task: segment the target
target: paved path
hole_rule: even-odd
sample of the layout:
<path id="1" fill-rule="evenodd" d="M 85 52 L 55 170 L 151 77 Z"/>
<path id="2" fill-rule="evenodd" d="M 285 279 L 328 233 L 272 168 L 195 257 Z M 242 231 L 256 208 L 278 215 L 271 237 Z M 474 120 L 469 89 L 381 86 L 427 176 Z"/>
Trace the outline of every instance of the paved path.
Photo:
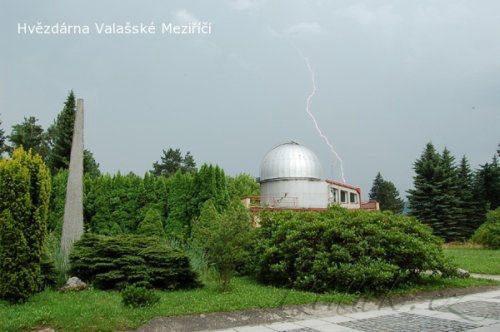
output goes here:
<path id="1" fill-rule="evenodd" d="M 475 278 L 486 279 L 495 280 L 500 281 L 500 275 L 495 275 L 483 274 L 479 274 L 471 273 L 471 277 Z"/>
<path id="2" fill-rule="evenodd" d="M 260 325 L 236 327 L 217 331 L 221 332 L 274 332 L 279 331 L 296 332 L 359 331 L 382 331 L 393 332 L 447 331 L 500 331 L 500 290 L 486 292 L 456 297 L 425 301 L 380 309 L 332 316 L 319 316 L 304 320 L 291 321 Z"/>

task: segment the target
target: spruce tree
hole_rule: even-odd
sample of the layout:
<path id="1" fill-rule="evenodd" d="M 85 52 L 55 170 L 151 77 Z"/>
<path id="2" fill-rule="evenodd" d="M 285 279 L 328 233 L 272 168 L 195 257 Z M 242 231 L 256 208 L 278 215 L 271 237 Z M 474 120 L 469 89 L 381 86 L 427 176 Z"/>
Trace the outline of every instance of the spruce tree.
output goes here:
<path id="1" fill-rule="evenodd" d="M 380 172 L 379 172 L 375 178 L 369 195 L 369 199 L 378 201 L 380 205 L 380 209 L 383 211 L 387 210 L 396 213 L 401 213 L 403 209 L 404 205 L 404 201 L 399 197 L 399 193 L 395 186 L 392 182 L 384 180 Z"/>
<path id="2" fill-rule="evenodd" d="M 435 234 L 442 235 L 441 231 L 444 226 L 436 212 L 436 200 L 437 188 L 436 183 L 438 176 L 438 169 L 440 161 L 440 156 L 436 151 L 432 143 L 428 143 L 419 159 L 414 163 L 414 169 L 415 173 L 414 180 L 414 189 L 408 190 L 408 198 L 410 205 L 411 215 L 415 216 L 418 220 L 432 227 Z"/>
<path id="3" fill-rule="evenodd" d="M 476 214 L 477 208 L 477 203 L 475 202 L 474 191 L 474 177 L 468 161 L 465 155 L 464 155 L 459 164 L 457 174 L 457 197 L 460 201 L 461 211 L 460 226 L 463 239 L 467 239 L 474 233 L 475 229 L 480 225 Z"/>
<path id="4" fill-rule="evenodd" d="M 441 236 L 447 241 L 463 240 L 464 238 L 461 225 L 462 215 L 461 203 L 458 197 L 458 178 L 457 169 L 455 163 L 455 159 L 451 154 L 447 148 L 445 148 L 441 156 L 438 171 L 439 175 L 436 184 L 437 191 L 436 193 L 435 208 L 443 227 L 440 231 L 442 234 Z"/>
<path id="5" fill-rule="evenodd" d="M 61 169 L 67 169 L 69 166 L 71 151 L 73 134 L 76 111 L 76 103 L 73 91 L 71 90 L 64 104 L 63 110 L 58 115 L 54 123 L 48 130 L 51 144 L 50 165 L 53 172 L 54 173 Z"/>

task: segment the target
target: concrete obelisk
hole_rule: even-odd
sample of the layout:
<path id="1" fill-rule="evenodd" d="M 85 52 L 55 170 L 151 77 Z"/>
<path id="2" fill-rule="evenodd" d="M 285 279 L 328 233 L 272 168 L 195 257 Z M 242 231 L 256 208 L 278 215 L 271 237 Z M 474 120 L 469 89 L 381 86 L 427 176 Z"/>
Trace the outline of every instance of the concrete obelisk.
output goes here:
<path id="1" fill-rule="evenodd" d="M 68 178 L 67 185 L 63 225 L 61 241 L 61 248 L 64 259 L 68 257 L 74 242 L 80 239 L 83 233 L 83 158 L 84 140 L 83 136 L 84 122 L 84 112 L 83 99 L 77 99 L 77 108 L 75 118 Z"/>

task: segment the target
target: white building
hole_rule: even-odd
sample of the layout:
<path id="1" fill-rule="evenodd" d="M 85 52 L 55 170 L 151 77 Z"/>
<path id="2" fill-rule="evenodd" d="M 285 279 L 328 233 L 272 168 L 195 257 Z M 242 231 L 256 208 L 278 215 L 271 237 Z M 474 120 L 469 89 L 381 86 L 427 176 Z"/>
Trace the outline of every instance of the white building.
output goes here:
<path id="1" fill-rule="evenodd" d="M 361 201 L 361 192 L 360 188 L 335 181 L 323 179 L 323 170 L 318 158 L 311 150 L 293 141 L 277 145 L 267 153 L 262 161 L 260 168 L 260 206 L 264 208 L 293 209 L 324 209 L 333 204 L 352 209 L 366 208 L 378 210 L 378 203 L 370 202 L 365 206 Z"/>

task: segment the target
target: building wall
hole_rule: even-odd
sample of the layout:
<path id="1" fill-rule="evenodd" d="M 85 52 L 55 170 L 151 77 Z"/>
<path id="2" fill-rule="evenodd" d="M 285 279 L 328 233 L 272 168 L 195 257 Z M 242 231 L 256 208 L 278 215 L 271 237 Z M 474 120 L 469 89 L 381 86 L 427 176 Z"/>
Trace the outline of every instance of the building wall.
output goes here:
<path id="1" fill-rule="evenodd" d="M 265 207 L 288 208 L 326 208 L 328 205 L 328 187 L 325 181 L 310 179 L 278 179 L 261 183 L 261 205 Z"/>
<path id="2" fill-rule="evenodd" d="M 357 209 L 361 208 L 361 198 L 358 192 L 354 189 L 349 188 L 338 185 L 325 182 L 328 188 L 328 196 L 329 196 L 328 200 L 329 204 L 338 204 L 343 207 L 350 209 Z M 347 202 L 341 202 L 341 193 L 343 190 L 346 194 Z M 351 194 L 354 194 L 356 201 L 353 203 L 350 198 Z M 333 194 L 333 190 L 337 190 L 338 195 Z"/>

